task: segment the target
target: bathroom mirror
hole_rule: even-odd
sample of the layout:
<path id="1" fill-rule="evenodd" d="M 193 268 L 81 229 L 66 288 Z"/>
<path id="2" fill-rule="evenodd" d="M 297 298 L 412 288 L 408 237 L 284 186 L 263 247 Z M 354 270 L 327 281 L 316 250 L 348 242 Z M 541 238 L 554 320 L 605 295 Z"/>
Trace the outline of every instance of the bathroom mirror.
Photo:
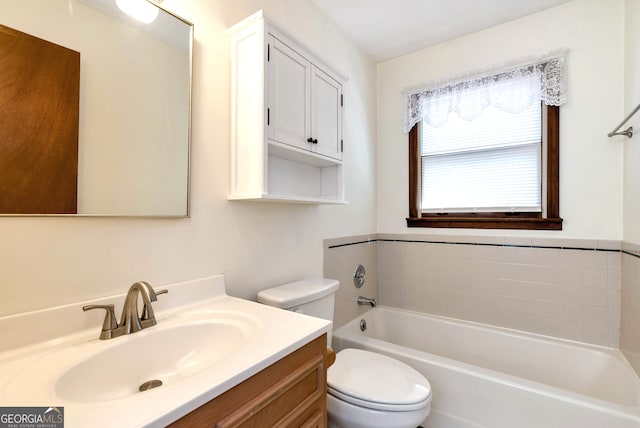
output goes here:
<path id="1" fill-rule="evenodd" d="M 189 169 L 193 25 L 147 0 L 20 0 L 0 2 L 0 24 L 79 53 L 80 60 L 78 133 L 77 142 L 77 211 L 74 215 L 101 216 L 188 217 L 189 195 Z M 119 5 L 143 2 L 151 16 L 144 23 L 119 9 Z M 29 159 L 19 157 L 13 161 L 16 166 L 41 180 L 50 180 L 37 168 L 32 168 Z M 0 144 L 10 146 L 13 138 L 0 130 Z M 0 215 L 42 215 L 38 211 L 14 213 L 0 212 Z M 29 143 L 35 151 L 41 150 L 37 134 Z M 41 65 L 35 62 L 30 66 L 35 69 Z M 53 191 L 48 197 L 55 198 L 57 192 Z M 47 132 L 47 126 L 37 126 Z M 0 56 L 0 73 L 3 64 Z"/>

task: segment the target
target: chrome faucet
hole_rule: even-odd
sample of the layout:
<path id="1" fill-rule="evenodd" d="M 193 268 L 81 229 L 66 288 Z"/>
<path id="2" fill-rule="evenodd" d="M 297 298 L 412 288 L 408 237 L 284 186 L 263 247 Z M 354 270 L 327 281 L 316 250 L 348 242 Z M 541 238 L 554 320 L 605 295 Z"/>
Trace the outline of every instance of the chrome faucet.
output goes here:
<path id="1" fill-rule="evenodd" d="M 359 305 L 369 305 L 372 307 L 376 307 L 376 302 L 375 298 L 370 298 L 362 296 L 358 296 L 357 299 L 358 306 Z"/>
<path id="2" fill-rule="evenodd" d="M 133 284 L 129 289 L 126 296 L 119 325 L 116 321 L 113 304 L 105 305 L 88 305 L 83 307 L 84 311 L 95 309 L 105 309 L 106 313 L 99 339 L 109 339 L 136 332 L 157 324 L 151 303 L 157 300 L 157 295 L 167 293 L 168 289 L 156 291 L 146 282 L 140 281 Z M 138 295 L 142 295 L 143 305 L 143 314 L 139 317 L 138 306 Z"/>
<path id="3" fill-rule="evenodd" d="M 130 287 L 125 299 L 119 327 L 124 329 L 124 334 L 134 333 L 143 329 L 143 328 L 153 326 L 156 322 L 151 303 L 157 300 L 157 296 L 154 290 L 147 282 L 140 281 L 135 283 Z M 138 295 L 142 295 L 143 305 L 143 319 L 139 316 L 138 309 Z M 143 326 L 143 320 L 148 324 Z"/>

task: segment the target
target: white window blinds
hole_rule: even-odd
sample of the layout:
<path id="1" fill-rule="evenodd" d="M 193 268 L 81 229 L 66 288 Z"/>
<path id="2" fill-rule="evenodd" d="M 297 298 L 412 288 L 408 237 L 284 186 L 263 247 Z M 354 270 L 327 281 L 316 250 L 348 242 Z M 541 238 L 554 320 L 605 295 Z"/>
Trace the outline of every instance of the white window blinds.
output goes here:
<path id="1" fill-rule="evenodd" d="M 438 127 L 430 127 L 426 121 L 422 121 L 420 146 L 421 162 L 421 207 L 423 212 L 541 212 L 541 139 L 541 102 L 535 102 L 528 109 L 516 114 L 503 111 L 493 106 L 485 107 L 480 117 L 470 121 L 460 119 L 456 113 L 450 114 L 446 123 Z"/>

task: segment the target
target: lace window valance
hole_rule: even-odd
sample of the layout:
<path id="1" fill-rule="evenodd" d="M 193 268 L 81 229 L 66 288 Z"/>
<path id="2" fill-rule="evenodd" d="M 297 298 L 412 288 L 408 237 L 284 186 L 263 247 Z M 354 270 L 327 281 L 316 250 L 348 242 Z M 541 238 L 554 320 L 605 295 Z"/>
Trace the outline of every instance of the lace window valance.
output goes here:
<path id="1" fill-rule="evenodd" d="M 472 120 L 480 116 L 484 108 L 491 105 L 507 112 L 520 113 L 541 100 L 547 105 L 559 106 L 566 102 L 566 73 L 565 69 L 567 49 L 552 53 L 542 58 L 524 61 L 517 65 L 506 66 L 496 70 L 459 78 L 449 81 L 433 83 L 418 88 L 405 91 L 404 96 L 405 106 L 404 131 L 408 133 L 415 124 L 423 120 L 433 127 L 439 127 L 447 121 L 450 112 L 457 112 L 461 119 Z"/>

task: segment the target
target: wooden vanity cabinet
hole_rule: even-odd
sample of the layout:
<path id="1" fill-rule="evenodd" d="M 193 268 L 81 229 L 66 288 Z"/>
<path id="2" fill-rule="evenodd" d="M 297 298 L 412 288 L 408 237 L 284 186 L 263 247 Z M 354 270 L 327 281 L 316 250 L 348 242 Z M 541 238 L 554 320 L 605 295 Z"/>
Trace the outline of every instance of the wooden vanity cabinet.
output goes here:
<path id="1" fill-rule="evenodd" d="M 248 379 L 171 424 L 173 428 L 183 427 L 248 428 L 294 427 L 319 428 L 327 426 L 327 409 L 326 398 L 327 390 L 326 375 L 327 367 L 333 362 L 335 354 L 327 347 L 327 335 L 323 335 L 310 342 Z"/>

